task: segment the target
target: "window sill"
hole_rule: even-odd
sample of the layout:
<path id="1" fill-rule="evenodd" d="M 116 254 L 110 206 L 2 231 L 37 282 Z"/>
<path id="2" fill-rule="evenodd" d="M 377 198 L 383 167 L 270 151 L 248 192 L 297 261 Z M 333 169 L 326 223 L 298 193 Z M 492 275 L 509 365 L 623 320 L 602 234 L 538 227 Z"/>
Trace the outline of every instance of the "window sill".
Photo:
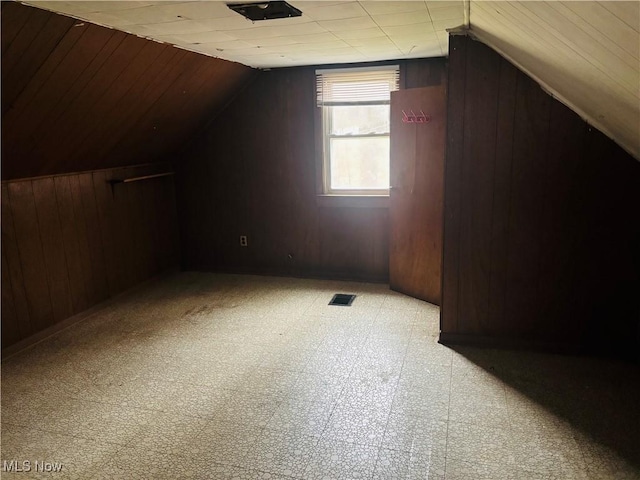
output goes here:
<path id="1" fill-rule="evenodd" d="M 319 207 L 354 208 L 388 208 L 389 204 L 389 195 L 346 195 L 324 194 L 317 194 L 317 204 Z"/>

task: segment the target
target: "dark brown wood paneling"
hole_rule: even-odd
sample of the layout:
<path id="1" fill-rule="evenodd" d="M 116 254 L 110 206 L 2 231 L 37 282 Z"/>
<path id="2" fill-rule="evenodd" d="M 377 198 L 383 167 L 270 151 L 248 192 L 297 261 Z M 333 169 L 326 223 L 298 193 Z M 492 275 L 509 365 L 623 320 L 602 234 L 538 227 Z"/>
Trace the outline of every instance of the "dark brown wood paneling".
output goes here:
<path id="1" fill-rule="evenodd" d="M 104 250 L 97 208 L 95 190 L 93 183 L 93 178 L 91 173 L 78 174 L 79 191 L 81 204 L 81 214 L 83 214 L 89 248 L 89 258 L 92 272 L 94 297 L 92 299 L 92 303 L 96 303 L 105 299 L 108 297 L 108 290 Z"/>
<path id="2" fill-rule="evenodd" d="M 118 120 L 124 98 L 129 96 L 134 87 L 142 83 L 142 78 L 148 71 L 163 51 L 172 47 L 154 42 L 138 42 L 142 47 L 134 57 L 132 50 L 124 41 L 119 50 L 126 50 L 128 55 L 122 57 L 126 64 L 109 87 L 99 87 L 89 86 L 86 90 L 105 91 L 97 101 L 100 110 L 92 108 L 88 111 L 88 115 L 107 120 L 90 129 L 86 129 L 75 136 L 67 147 L 70 156 L 77 158 L 94 154 L 99 141 L 108 141 L 108 137 L 103 134 L 109 125 Z M 104 67 L 96 76 L 103 79 L 108 72 L 113 74 L 115 67 L 106 63 Z"/>
<path id="3" fill-rule="evenodd" d="M 19 338 L 23 338 L 31 334 L 34 330 L 31 320 L 26 293 L 24 286 L 24 279 L 14 225 L 9 196 L 8 186 L 3 184 L 2 189 L 1 208 L 2 206 L 2 250 L 3 256 L 6 260 L 8 269 L 8 276 L 5 276 L 4 269 L 2 275 L 2 281 L 3 289 L 10 284 L 12 290 L 13 300 Z"/>
<path id="4" fill-rule="evenodd" d="M 544 334 L 539 327 L 539 299 L 537 290 L 540 262 L 543 254 L 540 243 L 542 222 L 541 200 L 545 198 L 546 189 L 549 185 L 546 178 L 550 98 L 536 83 L 524 75 L 518 77 L 515 108 L 517 113 L 514 126 L 513 152 L 510 185 L 509 242 L 507 248 L 507 291 L 505 307 L 505 316 L 516 323 L 510 328 L 522 334 Z"/>
<path id="5" fill-rule="evenodd" d="M 634 222 L 640 203 L 640 164 L 610 140 L 584 123 L 578 116 L 543 92 L 541 88 L 486 46 L 463 36 L 451 38 L 449 81 L 449 139 L 445 178 L 445 238 L 443 276 L 442 339 L 454 342 L 576 347 L 638 352 L 638 296 L 640 292 L 640 224 Z"/>
<path id="6" fill-rule="evenodd" d="M 72 315 L 71 297 L 69 288 L 69 277 L 61 227 L 61 223 L 58 213 L 58 203 L 55 188 L 54 179 L 49 177 L 34 180 L 32 184 L 38 223 L 41 234 L 42 249 L 45 261 L 43 266 L 46 272 L 51 299 L 54 323 L 67 318 Z"/>
<path id="7" fill-rule="evenodd" d="M 50 125 L 55 125 L 72 102 L 78 96 L 104 60 L 119 44 L 125 37 L 124 33 L 104 29 L 93 24 L 72 29 L 72 33 L 83 32 L 81 40 L 74 44 L 73 48 L 63 56 L 48 79 L 44 80 L 36 76 L 25 89 L 24 97 L 18 98 L 11 109 L 3 117 L 3 121 L 6 125 L 3 132 L 3 149 L 6 154 L 24 159 L 29 165 L 22 168 L 25 173 L 18 170 L 10 178 L 34 175 L 41 169 L 34 165 L 39 160 L 33 158 L 29 153 L 34 143 L 43 141 L 42 137 L 48 135 Z M 51 57 L 59 57 L 58 49 Z M 3 166 L 18 168 L 5 162 Z"/>
<path id="8" fill-rule="evenodd" d="M 449 57 L 447 105 L 447 142 L 445 164 L 444 206 L 443 256 L 443 270 L 441 316 L 441 330 L 446 331 L 457 331 L 459 318 L 458 300 L 459 278 L 459 253 L 461 207 L 464 121 L 466 83 L 466 52 L 467 46 L 466 37 L 458 36 L 451 36 L 449 44 Z"/>
<path id="9" fill-rule="evenodd" d="M 87 279 L 83 270 L 82 254 L 80 236 L 81 231 L 78 225 L 77 213 L 74 209 L 74 205 L 70 181 L 68 176 L 54 177 L 59 216 L 68 274 L 72 307 L 74 313 L 82 311 L 89 307 L 90 303 L 88 298 L 86 285 Z"/>
<path id="10" fill-rule="evenodd" d="M 575 181 L 580 175 L 579 170 L 584 166 L 581 161 L 584 153 L 586 127 L 578 115 L 559 103 L 553 102 L 551 106 L 547 171 L 547 181 L 552 188 L 546 188 L 540 207 L 542 214 L 540 245 L 543 254 L 540 259 L 537 291 L 538 297 L 542 303 L 540 307 L 541 320 L 546 322 L 559 317 L 565 318 L 568 324 L 567 331 L 580 331 L 581 315 L 576 315 L 576 311 L 583 311 L 580 300 L 572 297 L 572 291 L 581 280 L 581 275 L 575 277 L 576 255 L 584 241 L 579 233 L 585 230 L 579 225 L 580 212 L 584 207 L 585 192 L 578 194 Z M 554 328 L 551 324 L 544 328 Z"/>
<path id="11" fill-rule="evenodd" d="M 69 180 L 74 215 L 76 222 L 77 236 L 79 247 L 78 254 L 81 266 L 83 279 L 84 279 L 87 299 L 89 305 L 94 305 L 97 301 L 98 295 L 96 289 L 96 284 L 97 280 L 94 279 L 94 274 L 91 261 L 91 251 L 89 238 L 89 234 L 85 217 L 79 175 L 68 176 Z"/>
<path id="12" fill-rule="evenodd" d="M 318 205 L 316 188 L 315 73 L 313 66 L 262 72 L 207 128 L 180 157 L 178 187 L 183 266 L 190 269 L 215 270 L 307 276 L 347 277 L 382 281 L 388 279 L 388 210 L 383 208 L 324 207 Z M 403 61 L 403 72 L 410 72 L 412 86 L 419 87 L 444 78 L 445 63 L 443 59 Z M 248 235 L 249 246 L 245 248 L 239 246 L 239 235 Z"/>
<path id="13" fill-rule="evenodd" d="M 461 204 L 466 207 L 460 211 L 459 262 L 459 289 L 460 307 L 465 313 L 463 320 L 471 328 L 483 328 L 488 322 L 488 309 L 490 266 L 487 260 L 490 258 L 493 198 L 493 180 L 496 145 L 499 69 L 500 58 L 492 51 L 481 48 L 480 43 L 470 43 L 466 57 L 466 70 L 464 117 L 475 121 L 464 122 L 463 145 L 463 154 L 461 178 Z"/>
<path id="14" fill-rule="evenodd" d="M 1 311 L 2 319 L 1 324 L 2 346 L 10 345 L 16 342 L 20 339 L 20 329 L 14 303 L 10 271 L 3 248 L 2 255 L 2 262 Z"/>
<path id="15" fill-rule="evenodd" d="M 505 60 L 501 58 L 499 70 L 499 85 L 496 93 L 498 102 L 495 153 L 495 164 L 493 178 L 492 202 L 491 251 L 489 262 L 490 271 L 488 309 L 489 329 L 500 331 L 506 329 L 504 311 L 505 293 L 507 286 L 507 259 L 506 254 L 508 242 L 508 221 L 510 202 L 510 182 L 511 162 L 513 150 L 513 136 L 515 109 L 516 88 L 518 72 L 515 67 Z"/>
<path id="16" fill-rule="evenodd" d="M 11 43 L 3 53 L 2 58 L 2 111 L 3 115 L 10 106 L 15 97 L 16 90 L 19 88 L 20 77 L 12 75 L 21 70 L 20 65 L 24 69 L 25 61 L 25 57 L 29 59 L 36 69 L 42 60 L 40 59 L 41 52 L 36 49 L 30 49 L 31 45 L 40 43 L 36 41 L 46 30 L 47 23 L 51 18 L 51 13 L 43 11 L 36 11 L 31 14 L 13 39 Z M 10 17 L 15 9 L 6 11 L 2 10 L 3 26 L 5 21 L 10 22 Z M 65 25 L 64 30 L 68 29 L 69 25 Z"/>
<path id="17" fill-rule="evenodd" d="M 6 51 L 10 46 L 32 14 L 37 11 L 34 9 L 24 9 L 16 2 L 0 2 L 1 14 L 1 32 L 2 54 L 4 55 Z"/>
<path id="18" fill-rule="evenodd" d="M 88 23 L 77 22 L 69 17 L 15 3 L 8 6 L 2 5 L 2 66 L 2 168 L 4 180 L 163 161 L 178 150 L 218 112 L 255 72 L 249 67 L 179 49 Z"/>
<path id="19" fill-rule="evenodd" d="M 72 18 L 55 15 L 49 15 L 48 19 L 42 29 L 29 44 L 24 54 L 20 56 L 15 65 L 8 67 L 7 71 L 4 70 L 5 63 L 3 57 L 2 94 L 3 113 L 7 111 L 26 86 L 24 79 L 29 79 L 34 76 L 75 22 Z M 7 55 L 11 55 L 11 50 L 7 50 Z M 15 42 L 20 42 L 18 37 Z"/>
<path id="20" fill-rule="evenodd" d="M 115 185 L 113 191 L 107 181 L 165 172 L 171 167 L 167 164 L 151 165 L 7 182 L 2 184 L 2 263 L 3 329 L 3 347 L 11 345 L 87 309 L 95 304 L 161 272 L 177 266 L 178 258 L 177 225 L 173 176 Z"/>
<path id="21" fill-rule="evenodd" d="M 8 184 L 9 196 L 17 245 L 31 322 L 35 330 L 41 330 L 53 324 L 53 313 L 48 281 L 44 267 L 45 263 L 42 245 L 41 233 L 39 228 L 33 190 L 31 181 Z"/>
<path id="22" fill-rule="evenodd" d="M 446 63 L 448 61 L 444 58 L 430 58 L 426 59 L 421 59 L 406 61 L 401 64 L 402 74 L 404 75 L 403 82 L 403 87 L 406 89 L 430 86 L 446 85 Z"/>
<path id="23" fill-rule="evenodd" d="M 148 69 L 145 75 L 136 82 L 126 96 L 126 101 L 122 101 L 114 110 L 117 114 L 110 115 L 102 121 L 101 130 L 94 132 L 94 139 L 88 143 L 88 148 L 95 143 L 105 145 L 97 154 L 96 162 L 102 162 L 110 157 L 111 149 L 127 132 L 134 131 L 133 127 L 141 109 L 153 104 L 162 92 L 158 89 L 169 85 L 170 80 L 177 70 L 181 68 L 183 59 L 188 58 L 186 51 L 170 48 L 166 48 Z"/>

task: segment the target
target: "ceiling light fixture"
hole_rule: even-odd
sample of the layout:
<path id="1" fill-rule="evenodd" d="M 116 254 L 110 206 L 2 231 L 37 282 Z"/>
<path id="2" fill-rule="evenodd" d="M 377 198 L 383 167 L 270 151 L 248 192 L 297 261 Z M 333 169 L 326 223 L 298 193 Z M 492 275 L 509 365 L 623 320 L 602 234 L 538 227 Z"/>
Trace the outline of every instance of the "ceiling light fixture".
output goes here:
<path id="1" fill-rule="evenodd" d="M 242 15 L 249 20 L 255 21 L 275 19 L 301 16 L 303 12 L 284 1 L 272 1 L 268 2 L 263 2 L 236 4 L 226 4 L 230 9 Z"/>

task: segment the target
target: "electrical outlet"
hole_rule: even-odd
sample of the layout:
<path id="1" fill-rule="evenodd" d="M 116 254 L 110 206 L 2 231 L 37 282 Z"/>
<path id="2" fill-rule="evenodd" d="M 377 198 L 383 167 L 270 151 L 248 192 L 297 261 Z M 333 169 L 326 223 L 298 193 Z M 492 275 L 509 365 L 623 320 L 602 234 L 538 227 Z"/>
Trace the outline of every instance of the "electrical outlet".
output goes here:
<path id="1" fill-rule="evenodd" d="M 241 235 L 240 238 L 240 246 L 245 247 L 249 246 L 248 245 L 248 240 L 246 235 Z"/>

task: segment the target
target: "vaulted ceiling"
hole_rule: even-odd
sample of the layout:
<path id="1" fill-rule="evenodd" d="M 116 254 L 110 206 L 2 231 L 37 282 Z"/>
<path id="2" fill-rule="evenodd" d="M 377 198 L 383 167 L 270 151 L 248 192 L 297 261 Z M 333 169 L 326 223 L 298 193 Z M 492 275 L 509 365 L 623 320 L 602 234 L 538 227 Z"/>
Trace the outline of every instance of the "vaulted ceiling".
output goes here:
<path id="1" fill-rule="evenodd" d="M 618 143 L 636 158 L 640 160 L 640 2 L 603 1 L 527 2 L 472 1 L 470 5 L 471 32 L 482 41 L 492 47 L 527 73 L 552 94 Z"/>
<path id="2" fill-rule="evenodd" d="M 253 22 L 228 8 L 223 1 L 178 2 L 160 1 L 74 1 L 64 2 L 35 0 L 27 3 L 43 8 L 53 10 L 138 35 L 173 44 L 190 50 L 256 67 L 265 68 L 333 63 L 362 62 L 377 60 L 442 56 L 447 54 L 447 29 L 463 23 L 463 1 L 289 1 L 304 13 L 299 17 Z"/>
<path id="3" fill-rule="evenodd" d="M 475 0 L 441 1 L 302 1 L 290 0 L 291 4 L 303 11 L 302 17 L 252 23 L 227 8 L 225 2 L 113 1 L 31 1 L 30 4 L 197 52 L 260 68 L 437 56 L 448 54 L 448 30 L 465 24 L 473 35 L 495 49 L 531 76 L 552 94 L 616 141 L 640 160 L 640 1 L 608 1 L 485 1 Z"/>
<path id="4" fill-rule="evenodd" d="M 172 160 L 174 155 L 255 74 L 255 70 L 240 64 L 205 56 L 54 13 L 12 2 L 2 2 L 2 179 L 6 180 Z"/>

